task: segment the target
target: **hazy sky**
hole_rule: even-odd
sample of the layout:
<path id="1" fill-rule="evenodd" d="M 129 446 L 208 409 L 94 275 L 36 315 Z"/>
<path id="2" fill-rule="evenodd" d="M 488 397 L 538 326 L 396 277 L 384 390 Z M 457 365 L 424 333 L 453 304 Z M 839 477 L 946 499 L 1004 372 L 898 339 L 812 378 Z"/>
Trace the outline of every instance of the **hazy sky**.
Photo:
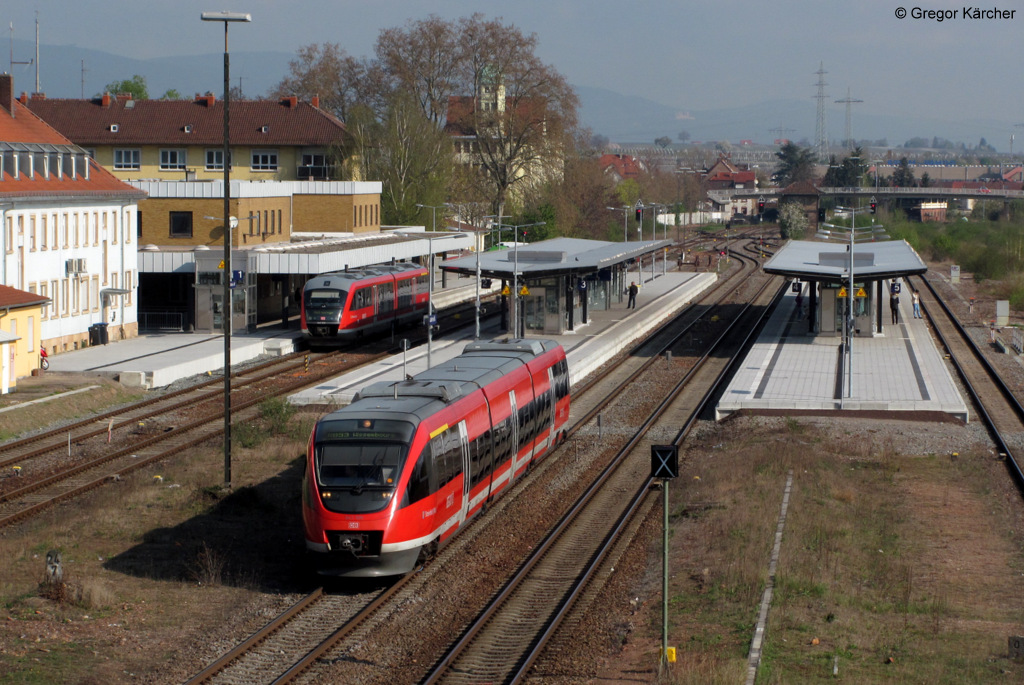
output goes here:
<path id="1" fill-rule="evenodd" d="M 250 12 L 253 23 L 231 27 L 231 50 L 268 50 L 292 53 L 307 43 L 337 42 L 354 56 L 370 56 L 379 30 L 434 13 L 449 19 L 480 12 L 538 36 L 540 58 L 559 69 L 574 85 L 602 87 L 627 95 L 639 95 L 684 110 L 744 105 L 781 97 L 814 99 L 819 63 L 825 63 L 828 102 L 850 95 L 865 102 L 855 105 L 854 113 L 915 115 L 954 120 L 981 117 L 1024 123 L 1024 94 L 1019 77 L 1024 47 L 1024 2 L 997 1 L 984 6 L 1014 13 L 1012 18 L 963 18 L 963 3 L 935 1 L 923 6 L 897 0 L 697 0 L 518 0 L 498 3 L 479 0 L 300 0 L 293 2 L 262 0 L 203 1 L 181 0 L 23 0 L 4 4 L 2 20 L 14 23 L 16 39 L 33 40 L 37 12 L 43 44 L 76 45 L 139 58 L 220 52 L 223 46 L 222 25 L 200 22 L 201 11 L 225 10 Z M 955 11 L 955 17 L 944 20 L 913 18 L 914 9 Z M 841 122 L 831 121 L 828 133 L 838 135 Z M 907 18 L 896 17 L 905 8 Z"/>

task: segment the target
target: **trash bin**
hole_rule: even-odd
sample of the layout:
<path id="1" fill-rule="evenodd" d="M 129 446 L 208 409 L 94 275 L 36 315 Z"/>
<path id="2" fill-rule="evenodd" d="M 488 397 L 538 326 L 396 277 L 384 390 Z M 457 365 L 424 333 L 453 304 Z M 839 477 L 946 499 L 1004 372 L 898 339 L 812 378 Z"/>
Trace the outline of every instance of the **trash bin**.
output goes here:
<path id="1" fill-rule="evenodd" d="M 108 338 L 107 323 L 97 323 L 89 326 L 89 346 L 100 345 L 104 345 L 108 344 Z"/>

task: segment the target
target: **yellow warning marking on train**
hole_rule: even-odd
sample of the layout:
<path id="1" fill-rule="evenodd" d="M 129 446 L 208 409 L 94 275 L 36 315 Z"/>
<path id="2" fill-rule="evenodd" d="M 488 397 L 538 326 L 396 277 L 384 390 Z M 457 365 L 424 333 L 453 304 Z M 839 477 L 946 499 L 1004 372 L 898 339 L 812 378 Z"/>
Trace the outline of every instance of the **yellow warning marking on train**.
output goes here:
<path id="1" fill-rule="evenodd" d="M 836 296 L 838 298 L 845 298 L 848 296 L 847 291 L 844 286 L 838 292 Z"/>
<path id="2" fill-rule="evenodd" d="M 429 436 L 431 439 L 442 433 L 448 429 L 448 424 L 444 424 L 430 433 Z"/>
<path id="3" fill-rule="evenodd" d="M 863 288 L 859 288 L 855 294 L 855 297 L 862 298 L 867 297 L 867 295 L 864 289 Z"/>

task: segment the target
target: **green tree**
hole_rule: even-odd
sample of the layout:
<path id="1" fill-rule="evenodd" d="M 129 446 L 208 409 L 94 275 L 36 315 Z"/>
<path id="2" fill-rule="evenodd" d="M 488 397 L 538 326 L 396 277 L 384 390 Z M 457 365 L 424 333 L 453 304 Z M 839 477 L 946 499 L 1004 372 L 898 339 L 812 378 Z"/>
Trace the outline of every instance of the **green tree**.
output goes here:
<path id="1" fill-rule="evenodd" d="M 843 159 L 842 163 L 838 163 L 834 155 L 830 159 L 829 167 L 822 184 L 827 187 L 856 187 L 861 186 L 866 167 L 862 162 L 863 150 L 858 147 L 853 150 Z"/>
<path id="2" fill-rule="evenodd" d="M 914 172 L 910 167 L 907 157 L 902 157 L 897 168 L 894 171 L 892 175 L 892 185 L 896 187 L 912 187 L 915 185 Z"/>
<path id="3" fill-rule="evenodd" d="M 410 94 L 396 91 L 389 102 L 382 118 L 367 106 L 355 106 L 347 126 L 352 137 L 351 156 L 360 159 L 360 171 L 363 177 L 378 180 L 382 183 L 381 203 L 382 223 L 402 225 L 416 222 L 430 224 L 431 211 L 418 209 L 415 204 L 441 206 L 446 199 L 447 184 L 451 178 L 454 155 L 450 138 L 429 121 Z"/>
<path id="4" fill-rule="evenodd" d="M 800 239 L 805 233 L 809 225 L 805 210 L 797 202 L 784 202 L 779 207 L 779 218 L 780 236 L 784 239 Z"/>
<path id="5" fill-rule="evenodd" d="M 164 94 L 160 96 L 159 100 L 180 100 L 185 99 L 178 90 L 174 89 L 168 89 Z"/>
<path id="6" fill-rule="evenodd" d="M 131 94 L 134 100 L 145 100 L 149 99 L 148 88 L 145 77 L 135 74 L 132 78 L 107 84 L 104 89 L 104 92 L 114 94 L 126 93 Z"/>
<path id="7" fill-rule="evenodd" d="M 662 136 L 654 140 L 654 143 L 663 149 L 667 148 L 672 142 L 671 138 L 667 136 Z"/>
<path id="8" fill-rule="evenodd" d="M 781 187 L 785 187 L 793 183 L 813 179 L 815 171 L 814 154 L 810 148 L 800 146 L 791 142 L 786 142 L 775 155 L 780 160 L 772 179 Z"/>

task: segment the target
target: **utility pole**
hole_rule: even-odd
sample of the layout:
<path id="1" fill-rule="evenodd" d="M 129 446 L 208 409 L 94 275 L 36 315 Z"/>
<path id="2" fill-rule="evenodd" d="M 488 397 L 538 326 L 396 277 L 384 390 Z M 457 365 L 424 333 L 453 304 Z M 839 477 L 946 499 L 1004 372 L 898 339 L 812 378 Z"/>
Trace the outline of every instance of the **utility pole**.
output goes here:
<path id="1" fill-rule="evenodd" d="M 860 99 L 852 99 L 850 96 L 850 89 L 848 88 L 847 98 L 835 101 L 837 104 L 846 104 L 845 135 L 845 143 L 850 150 L 853 150 L 855 146 L 852 139 L 851 128 L 851 105 L 855 103 L 861 103 L 864 101 Z"/>
<path id="2" fill-rule="evenodd" d="M 827 97 L 824 91 L 825 85 L 824 76 L 827 72 L 823 68 L 823 61 L 816 73 L 818 76 L 816 100 L 818 100 L 817 111 L 817 118 L 815 144 L 815 152 L 820 162 L 828 163 L 829 157 L 829 146 L 826 128 L 826 116 L 825 101 Z"/>

